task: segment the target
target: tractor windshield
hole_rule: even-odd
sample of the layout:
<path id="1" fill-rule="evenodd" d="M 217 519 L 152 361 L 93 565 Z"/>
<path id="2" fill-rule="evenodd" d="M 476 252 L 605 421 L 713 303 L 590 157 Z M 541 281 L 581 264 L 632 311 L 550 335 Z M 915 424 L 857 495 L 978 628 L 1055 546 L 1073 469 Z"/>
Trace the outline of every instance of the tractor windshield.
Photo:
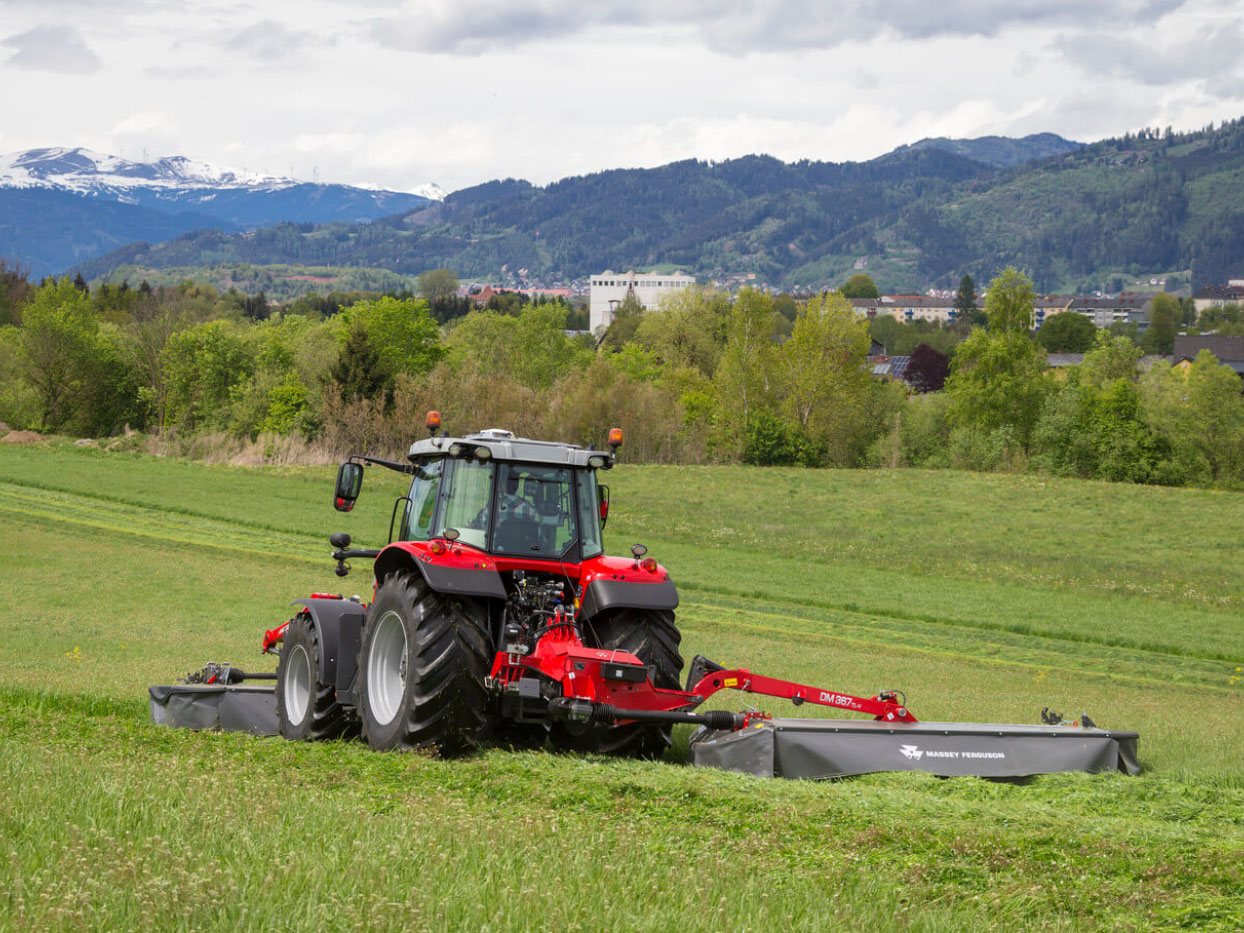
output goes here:
<path id="1" fill-rule="evenodd" d="M 407 540 L 429 540 L 449 528 L 456 529 L 461 543 L 500 554 L 577 562 L 603 553 L 596 475 L 593 470 L 517 462 L 502 462 L 452 458 L 421 461 L 409 493 L 409 502 L 403 537 Z"/>
<path id="2" fill-rule="evenodd" d="M 483 549 L 486 545 L 489 515 L 493 492 L 494 467 L 492 463 L 472 460 L 458 460 L 453 462 L 442 518 L 440 525 L 441 529 L 452 528 L 459 530 L 459 540 L 466 544 Z"/>

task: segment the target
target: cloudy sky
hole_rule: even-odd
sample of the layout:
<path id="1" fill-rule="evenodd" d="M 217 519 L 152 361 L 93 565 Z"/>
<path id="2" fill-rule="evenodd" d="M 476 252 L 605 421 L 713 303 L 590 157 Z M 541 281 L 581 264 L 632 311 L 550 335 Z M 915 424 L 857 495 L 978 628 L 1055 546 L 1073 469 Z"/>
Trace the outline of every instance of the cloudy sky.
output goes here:
<path id="1" fill-rule="evenodd" d="M 863 160 L 925 136 L 1019 135 L 1046 130 L 1087 141 L 1149 125 L 1191 128 L 1244 114 L 1244 0 L 461 0 L 263 0 L 257 4 L 184 0 L 0 0 L 0 152 L 52 145 L 84 146 L 129 157 L 180 154 L 251 171 L 406 189 L 431 180 L 451 190 L 500 176 L 541 182 L 611 167 L 649 166 L 689 157 L 716 159 L 763 151 L 785 159 Z"/>

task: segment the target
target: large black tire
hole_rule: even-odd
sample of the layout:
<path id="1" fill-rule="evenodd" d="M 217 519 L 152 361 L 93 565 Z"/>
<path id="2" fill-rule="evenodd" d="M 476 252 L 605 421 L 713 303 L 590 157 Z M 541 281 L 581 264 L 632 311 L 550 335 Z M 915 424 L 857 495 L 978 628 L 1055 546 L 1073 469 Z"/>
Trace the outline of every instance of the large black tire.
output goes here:
<path id="1" fill-rule="evenodd" d="M 486 606 L 476 601 L 434 592 L 416 572 L 389 575 L 380 587 L 368 614 L 361 641 L 358 665 L 359 711 L 363 733 L 371 748 L 379 750 L 434 749 L 446 758 L 473 752 L 480 740 L 489 698 L 484 684 L 494 656 L 489 632 Z"/>
<path id="2" fill-rule="evenodd" d="M 290 623 L 283 640 L 278 664 L 276 693 L 278 722 L 281 735 L 287 739 L 298 741 L 333 739 L 345 736 L 355 728 L 356 722 L 337 701 L 335 686 L 320 683 L 317 676 L 320 658 L 320 645 L 314 625 L 308 612 L 300 612 Z"/>
<path id="3" fill-rule="evenodd" d="M 681 689 L 680 675 L 684 662 L 679 650 L 681 635 L 676 625 L 674 612 L 669 610 L 622 609 L 595 618 L 585 628 L 586 641 L 593 647 L 628 651 L 653 668 L 654 685 L 661 688 Z M 576 733 L 575 727 L 557 723 L 551 728 L 550 737 L 556 748 L 572 751 L 654 759 L 661 757 L 671 744 L 671 726 L 658 724 L 596 725 Z"/>

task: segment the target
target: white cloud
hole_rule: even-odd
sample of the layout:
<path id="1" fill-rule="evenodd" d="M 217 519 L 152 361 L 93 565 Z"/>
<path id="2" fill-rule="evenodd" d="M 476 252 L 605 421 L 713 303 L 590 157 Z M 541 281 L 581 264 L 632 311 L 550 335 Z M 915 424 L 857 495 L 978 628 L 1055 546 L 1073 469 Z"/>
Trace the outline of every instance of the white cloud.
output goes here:
<path id="1" fill-rule="evenodd" d="M 98 56 L 88 46 L 80 33 L 72 27 L 62 26 L 39 25 L 25 32 L 11 36 L 1 41 L 0 45 L 17 50 L 7 60 L 8 64 L 28 69 L 49 71 L 64 74 L 90 74 L 98 71 L 102 64 Z"/>
<path id="2" fill-rule="evenodd" d="M 165 113 L 153 111 L 143 111 L 129 116 L 117 123 L 111 130 L 112 134 L 118 136 L 141 136 L 155 134 L 169 134 L 177 131 L 177 124 Z"/>
<path id="3" fill-rule="evenodd" d="M 474 54 L 533 41 L 573 36 L 595 29 L 694 27 L 711 49 L 736 53 L 760 50 L 830 49 L 851 41 L 866 41 L 881 35 L 919 39 L 940 36 L 993 36 L 1007 28 L 1024 26 L 1105 25 L 1116 27 L 1148 23 L 1180 7 L 1186 0 L 1068 0 L 748 0 L 724 4 L 710 0 L 590 0 L 410 0 L 396 12 L 371 20 L 368 33 L 379 43 L 394 48 Z"/>
<path id="4" fill-rule="evenodd" d="M 1149 125 L 1189 127 L 1244 114 L 1244 39 L 1238 0 L 755 0 L 419 0 L 269 0 L 259 5 L 109 0 L 66 8 L 76 0 L 0 0 L 9 37 L 0 44 L 0 82 L 23 66 L 93 74 L 91 80 L 47 80 L 26 94 L 0 95 L 6 149 L 75 143 L 132 156 L 144 148 L 246 167 L 253 171 L 349 182 L 373 181 L 402 191 L 431 179 L 453 189 L 508 175 L 545 183 L 565 176 L 621 166 L 653 166 L 681 158 L 718 159 L 763 151 L 784 159 L 863 160 L 922 137 L 1051 132 L 1088 140 Z M 67 30 L 48 26 L 49 15 L 76 26 Z"/>

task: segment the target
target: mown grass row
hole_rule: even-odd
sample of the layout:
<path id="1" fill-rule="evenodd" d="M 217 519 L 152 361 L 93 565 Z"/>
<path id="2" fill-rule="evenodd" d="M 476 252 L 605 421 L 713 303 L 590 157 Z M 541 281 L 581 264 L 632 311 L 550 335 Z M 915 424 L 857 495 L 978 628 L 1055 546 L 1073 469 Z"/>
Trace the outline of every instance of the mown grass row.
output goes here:
<path id="1" fill-rule="evenodd" d="M 1184 925 L 1229 929 L 1240 922 L 1242 788 L 1115 776 L 1056 775 L 1024 786 L 941 780 L 918 774 L 874 776 L 835 784 L 771 781 L 671 765 L 497 751 L 456 762 L 371 753 L 358 744 L 313 745 L 156 729 L 135 715 L 90 701 L 0 690 L 0 726 L 7 738 L 0 776 L 10 790 L 0 801 L 0 913 L 16 926 L 368 928 L 770 929 L 777 918 L 788 928 L 937 928 Z"/>

